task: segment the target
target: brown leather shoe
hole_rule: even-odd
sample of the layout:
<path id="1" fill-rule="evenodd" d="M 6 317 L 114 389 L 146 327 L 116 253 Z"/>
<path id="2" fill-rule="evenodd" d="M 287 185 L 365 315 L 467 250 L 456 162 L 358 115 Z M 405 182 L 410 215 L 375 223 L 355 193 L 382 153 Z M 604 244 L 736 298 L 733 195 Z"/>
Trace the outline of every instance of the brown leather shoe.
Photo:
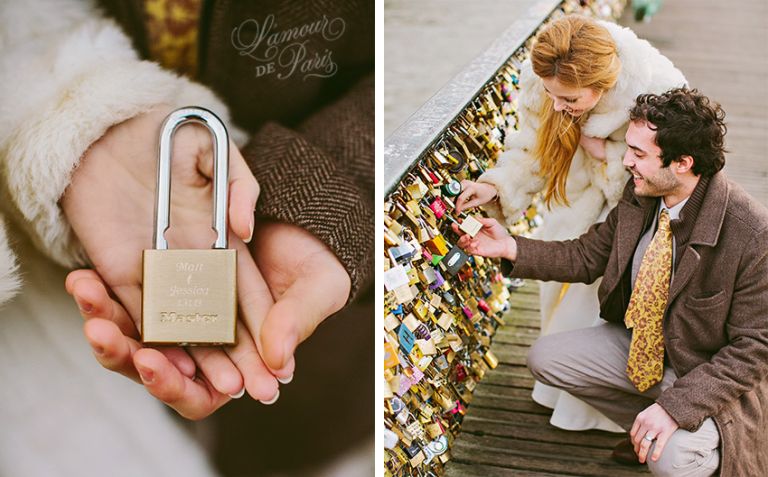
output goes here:
<path id="1" fill-rule="evenodd" d="M 625 465 L 633 465 L 637 466 L 642 465 L 639 461 L 638 457 L 634 450 L 634 446 L 628 437 L 617 444 L 612 451 L 611 458 L 618 463 Z"/>

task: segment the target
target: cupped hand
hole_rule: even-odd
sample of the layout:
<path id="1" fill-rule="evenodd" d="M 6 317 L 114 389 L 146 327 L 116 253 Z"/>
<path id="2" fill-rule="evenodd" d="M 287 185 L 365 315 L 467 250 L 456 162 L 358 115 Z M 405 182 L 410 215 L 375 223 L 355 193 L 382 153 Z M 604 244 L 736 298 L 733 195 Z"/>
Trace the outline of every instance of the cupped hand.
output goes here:
<path id="1" fill-rule="evenodd" d="M 482 226 L 481 230 L 473 237 L 462 232 L 457 224 L 452 224 L 453 231 L 460 235 L 457 245 L 468 253 L 485 257 L 493 258 L 498 257 L 515 261 L 516 257 L 516 243 L 503 226 L 494 219 L 481 217 L 477 219 L 481 222 Z"/>
<path id="2" fill-rule="evenodd" d="M 121 304 L 109 294 L 100 276 L 93 270 L 76 270 L 69 274 L 66 281 L 66 289 L 75 299 L 85 320 L 84 333 L 98 362 L 105 368 L 123 375 L 145 386 L 149 393 L 188 419 L 200 419 L 208 416 L 231 399 L 241 397 L 246 389 L 250 395 L 266 404 L 274 403 L 279 394 L 275 378 L 265 366 L 253 345 L 253 340 L 242 322 L 237 323 L 238 340 L 252 343 L 249 347 L 235 346 L 228 355 L 242 372 L 245 385 L 240 391 L 232 394 L 222 392 L 214 386 L 204 373 L 196 373 L 193 362 L 190 367 L 181 357 L 189 358 L 181 348 L 169 348 L 153 349 L 142 345 L 132 318 Z"/>
<path id="3" fill-rule="evenodd" d="M 261 355 L 271 370 L 290 370 L 295 365 L 293 355 L 297 346 L 311 335 L 320 323 L 343 307 L 349 298 L 351 283 L 350 277 L 341 263 L 328 246 L 305 229 L 291 224 L 276 222 L 257 223 L 253 241 L 250 245 L 254 258 L 275 300 L 275 304 L 269 309 L 263 321 L 252 328 Z"/>
<path id="4" fill-rule="evenodd" d="M 251 247 L 257 263 L 276 301 L 260 320 L 255 320 L 251 326 L 260 354 L 245 357 L 255 359 L 263 356 L 272 373 L 281 376 L 279 382 L 289 383 L 295 367 L 294 351 L 299 344 L 310 336 L 320 323 L 344 306 L 350 293 L 351 280 L 340 261 L 324 243 L 302 228 L 285 223 L 267 222 L 257 225 Z M 104 367 L 121 373 L 145 385 L 149 392 L 184 415 L 207 415 L 226 402 L 227 398 L 212 391 L 205 381 L 187 380 L 172 362 L 154 350 L 141 349 L 132 321 L 120 304 L 109 295 L 104 283 L 95 271 L 80 270 L 71 273 L 67 280 L 67 288 L 80 306 L 81 312 L 86 319 L 85 334 L 92 346 L 97 359 Z M 263 301 L 259 294 L 240 296 L 241 307 L 260 306 Z M 254 387 L 264 382 L 256 379 Z M 262 394 L 270 396 L 268 387 Z M 246 387 L 253 396 L 251 388 L 246 382 Z M 271 372 L 260 367 L 259 372 Z M 239 335 L 248 331 L 238 329 Z M 151 372 L 148 379 L 146 369 Z"/>
<path id="5" fill-rule="evenodd" d="M 462 191 L 456 202 L 456 212 L 460 213 L 465 210 L 483 205 L 493 200 L 497 195 L 497 190 L 493 185 L 485 183 L 463 180 L 461 183 Z"/>
<path id="6" fill-rule="evenodd" d="M 172 109 L 163 107 L 140 115 L 110 128 L 84 155 L 61 202 L 65 214 L 100 277 L 119 302 L 135 328 L 141 313 L 142 251 L 152 246 L 154 203 L 159 133 L 163 121 Z M 165 235 L 171 248 L 209 248 L 215 239 L 211 224 L 212 202 L 213 148 L 211 136 L 204 126 L 189 124 L 177 129 L 174 139 L 172 169 L 171 227 Z M 163 358 L 187 378 L 204 377 L 214 390 L 221 395 L 237 394 L 244 386 L 254 398 L 268 400 L 278 392 L 275 377 L 257 371 L 263 364 L 258 356 L 255 343 L 249 333 L 239 333 L 238 345 L 230 348 L 204 347 L 190 348 L 188 352 L 180 348 L 160 348 Z M 259 190 L 258 185 L 236 147 L 230 146 L 230 201 L 229 205 L 230 247 L 238 250 L 238 293 L 249 297 L 249 307 L 240 311 L 244 324 L 261 321 L 272 303 L 272 297 L 245 245 L 252 235 L 254 210 Z M 271 388 L 274 394 L 263 396 L 266 388 Z M 70 275 L 67 288 L 75 289 Z M 82 309 L 94 304 L 80 303 Z"/>

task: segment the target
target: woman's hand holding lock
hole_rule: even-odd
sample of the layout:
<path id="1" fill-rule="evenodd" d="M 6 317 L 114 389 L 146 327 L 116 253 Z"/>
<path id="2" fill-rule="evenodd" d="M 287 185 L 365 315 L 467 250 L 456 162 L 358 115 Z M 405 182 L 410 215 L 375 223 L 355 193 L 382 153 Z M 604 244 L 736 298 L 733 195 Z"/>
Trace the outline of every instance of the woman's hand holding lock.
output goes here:
<path id="1" fill-rule="evenodd" d="M 237 330 L 238 342 L 235 347 L 149 348 L 141 345 L 137 330 L 141 309 L 141 252 L 152 244 L 158 132 L 170 108 L 161 108 L 138 116 L 113 127 L 86 152 L 61 203 L 67 217 L 96 269 L 71 272 L 67 280 L 67 290 L 72 293 L 86 318 L 85 332 L 101 365 L 144 383 L 151 393 L 186 417 L 199 418 L 206 416 L 244 389 L 255 399 L 268 403 L 278 396 L 277 378 L 286 379 L 294 373 L 292 360 L 280 369 L 270 370 L 263 362 L 254 338 L 274 302 L 270 291 L 246 246 L 253 233 L 253 212 L 259 191 L 258 185 L 236 147 L 230 146 L 230 202 L 229 206 L 230 246 L 238 251 L 238 296 L 248 299 L 248 306 L 242 306 Z M 175 134 L 173 154 L 173 191 L 171 207 L 171 227 L 166 236 L 172 248 L 209 248 L 212 242 L 211 211 L 213 152 L 211 136 L 203 126 L 183 126 Z M 118 301 L 111 300 L 108 290 L 114 294 Z"/>
<path id="2" fill-rule="evenodd" d="M 240 317 L 237 346 L 225 350 L 208 348 L 163 348 L 159 351 L 141 346 L 135 324 L 140 313 L 140 253 L 152 240 L 157 132 L 169 108 L 129 120 L 113 128 L 87 152 L 61 204 L 97 270 L 72 271 L 67 280 L 67 289 L 75 298 L 86 321 L 85 332 L 101 365 L 143 383 L 150 393 L 188 418 L 204 418 L 244 389 L 254 398 L 271 404 L 279 395 L 277 382 L 290 382 L 295 366 L 294 353 L 297 345 L 309 337 L 323 320 L 343 307 L 350 293 L 351 279 L 339 260 L 323 242 L 299 226 L 272 222 L 253 224 L 253 211 L 260 189 L 236 147 L 230 145 L 230 247 L 238 250 L 237 276 Z M 213 241 L 211 230 L 211 201 L 212 155 L 210 135 L 204 128 L 180 128 L 174 141 L 174 198 L 171 208 L 173 227 L 165 234 L 172 247 L 207 248 Z"/>

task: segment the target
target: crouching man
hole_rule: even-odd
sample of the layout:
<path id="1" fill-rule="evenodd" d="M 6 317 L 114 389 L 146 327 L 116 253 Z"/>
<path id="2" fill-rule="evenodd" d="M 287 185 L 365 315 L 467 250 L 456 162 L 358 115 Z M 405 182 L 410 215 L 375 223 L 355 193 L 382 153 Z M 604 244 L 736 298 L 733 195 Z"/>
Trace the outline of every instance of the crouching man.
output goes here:
<path id="1" fill-rule="evenodd" d="M 598 292 L 603 325 L 545 336 L 532 345 L 527 364 L 538 381 L 563 389 L 594 406 L 630 432 L 630 450 L 658 476 L 710 476 L 719 469 L 723 477 L 764 475 L 768 470 L 768 211 L 724 175 L 724 113 L 720 107 L 696 91 L 682 88 L 659 95 L 640 95 L 631 111 L 623 163 L 633 175 L 620 202 L 603 221 L 575 240 L 548 242 L 511 236 L 493 219 L 483 219 L 483 230 L 473 238 L 464 234 L 457 243 L 470 254 L 503 258 L 512 263 L 511 277 L 590 283 L 603 276 Z"/>

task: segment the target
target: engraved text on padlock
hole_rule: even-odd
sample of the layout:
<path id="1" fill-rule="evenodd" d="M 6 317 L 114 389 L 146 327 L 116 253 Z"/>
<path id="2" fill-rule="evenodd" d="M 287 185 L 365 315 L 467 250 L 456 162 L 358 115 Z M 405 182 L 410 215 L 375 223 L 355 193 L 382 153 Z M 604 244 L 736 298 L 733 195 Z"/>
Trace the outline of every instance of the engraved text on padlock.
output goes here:
<path id="1" fill-rule="evenodd" d="M 228 135 L 223 123 L 212 112 L 199 108 L 182 108 L 170 114 L 163 125 L 161 133 L 155 215 L 154 249 L 145 250 L 143 256 L 142 318 L 141 326 L 142 342 L 152 344 L 195 345 L 234 344 L 236 340 L 236 250 L 227 248 L 228 174 Z M 214 202 L 213 227 L 218 235 L 212 249 L 169 250 L 164 234 L 170 224 L 170 198 L 171 144 L 174 131 L 181 125 L 189 121 L 204 124 L 214 135 Z"/>

